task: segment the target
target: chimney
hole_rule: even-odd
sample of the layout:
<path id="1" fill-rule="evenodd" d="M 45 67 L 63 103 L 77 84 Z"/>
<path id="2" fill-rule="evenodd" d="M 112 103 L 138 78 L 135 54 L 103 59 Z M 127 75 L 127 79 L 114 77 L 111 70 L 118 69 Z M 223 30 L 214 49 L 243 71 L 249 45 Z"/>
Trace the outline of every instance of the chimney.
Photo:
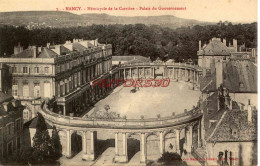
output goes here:
<path id="1" fill-rule="evenodd" d="M 33 52 L 33 58 L 36 58 L 37 56 L 37 54 L 38 50 L 36 46 L 32 46 Z"/>
<path id="2" fill-rule="evenodd" d="M 50 48 L 50 43 L 47 43 L 46 47 L 49 48 Z"/>
<path id="3" fill-rule="evenodd" d="M 248 107 L 247 105 L 248 113 L 248 123 L 252 123 L 252 107 L 250 103 L 250 99 L 248 99 Z"/>
<path id="4" fill-rule="evenodd" d="M 38 47 L 38 52 L 40 55 L 42 48 L 42 47 Z"/>
<path id="5" fill-rule="evenodd" d="M 6 102 L 5 102 L 1 105 L 3 105 L 5 111 L 8 112 L 8 104 L 10 103 Z"/>
<path id="6" fill-rule="evenodd" d="M 201 40 L 199 40 L 199 52 L 201 49 Z"/>
<path id="7" fill-rule="evenodd" d="M 18 46 L 14 46 L 14 53 L 15 55 L 23 51 L 23 47 L 19 45 L 21 44 L 20 43 L 19 41 Z"/>
<path id="8" fill-rule="evenodd" d="M 223 84 L 223 62 L 219 60 L 218 60 L 216 64 L 216 88 L 220 87 L 221 84 Z"/>
<path id="9" fill-rule="evenodd" d="M 226 47 L 226 39 L 223 39 L 223 43 Z"/>
<path id="10" fill-rule="evenodd" d="M 237 40 L 235 39 L 233 39 L 233 48 L 234 46 L 236 53 L 237 51 Z"/>
<path id="11" fill-rule="evenodd" d="M 55 45 L 55 49 L 52 49 L 53 51 L 59 55 L 61 55 L 61 52 L 60 45 Z"/>

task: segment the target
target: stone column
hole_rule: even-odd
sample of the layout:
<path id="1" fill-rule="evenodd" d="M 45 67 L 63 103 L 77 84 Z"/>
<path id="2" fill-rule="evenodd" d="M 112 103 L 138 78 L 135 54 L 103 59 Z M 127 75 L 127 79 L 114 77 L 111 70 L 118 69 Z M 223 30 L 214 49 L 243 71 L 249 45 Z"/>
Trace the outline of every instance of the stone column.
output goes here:
<path id="1" fill-rule="evenodd" d="M 198 128 L 198 147 L 201 147 L 201 121 L 199 121 Z"/>
<path id="2" fill-rule="evenodd" d="M 66 116 L 66 105 L 63 105 L 63 115 Z"/>
<path id="3" fill-rule="evenodd" d="M 126 133 L 122 133 L 123 141 L 123 155 L 126 156 L 127 156 L 127 142 Z"/>
<path id="4" fill-rule="evenodd" d="M 66 156 L 67 158 L 71 158 L 72 154 L 71 153 L 71 131 L 69 130 L 66 131 L 67 143 L 67 151 Z"/>
<path id="5" fill-rule="evenodd" d="M 199 82 L 199 72 L 197 72 L 197 85 Z"/>
<path id="6" fill-rule="evenodd" d="M 188 132 L 187 141 L 187 145 L 186 149 L 188 153 L 191 153 L 192 149 L 192 130 L 193 126 L 191 125 L 192 126 L 188 126 Z"/>
<path id="7" fill-rule="evenodd" d="M 84 158 L 87 154 L 87 140 L 86 131 L 83 131 L 82 140 L 82 148 L 83 154 L 82 155 L 82 159 L 85 160 Z"/>
<path id="8" fill-rule="evenodd" d="M 130 73 L 130 78 L 132 78 L 132 69 L 131 67 L 129 71 Z"/>
<path id="9" fill-rule="evenodd" d="M 146 163 L 146 146 L 145 133 L 141 133 L 141 146 L 140 161 L 142 163 Z"/>
<path id="10" fill-rule="evenodd" d="M 178 129 L 174 130 L 176 131 L 176 151 L 179 155 L 180 153 L 180 130 Z"/>
<path id="11" fill-rule="evenodd" d="M 145 78 L 145 68 L 143 66 L 143 78 Z"/>
<path id="12" fill-rule="evenodd" d="M 118 154 L 115 157 L 115 162 L 125 163 L 128 162 L 127 147 L 127 140 L 126 133 L 119 133 L 119 135 L 115 134 L 118 135 L 114 137 L 117 137 L 115 141 L 117 141 L 116 145 L 117 149 L 118 150 L 116 150 Z"/>
<path id="13" fill-rule="evenodd" d="M 115 155 L 118 156 L 118 133 L 115 133 Z"/>
<path id="14" fill-rule="evenodd" d="M 172 78 L 175 79 L 175 70 L 173 66 L 172 74 Z"/>
<path id="15" fill-rule="evenodd" d="M 86 131 L 88 132 L 84 132 L 83 137 L 84 141 L 83 139 L 83 146 L 85 146 L 83 150 L 83 154 L 82 158 L 83 160 L 92 161 L 95 159 L 94 152 L 94 131 Z M 85 153 L 84 151 L 85 149 Z"/>
<path id="16" fill-rule="evenodd" d="M 195 83 L 195 71 L 194 69 L 193 76 L 193 83 Z"/>
<path id="17" fill-rule="evenodd" d="M 123 72 L 124 76 L 124 79 L 126 79 L 126 73 L 125 68 Z"/>
<path id="18" fill-rule="evenodd" d="M 164 141 L 163 132 L 160 132 L 160 154 L 162 155 L 164 152 Z"/>

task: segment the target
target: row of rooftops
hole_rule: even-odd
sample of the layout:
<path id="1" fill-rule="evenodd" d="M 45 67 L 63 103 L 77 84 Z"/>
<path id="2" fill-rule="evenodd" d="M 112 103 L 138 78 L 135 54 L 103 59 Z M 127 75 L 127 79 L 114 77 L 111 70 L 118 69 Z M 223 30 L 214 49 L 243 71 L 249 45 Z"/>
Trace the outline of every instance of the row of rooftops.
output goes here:
<path id="1" fill-rule="evenodd" d="M 10 56 L 12 57 L 10 58 L 53 58 L 64 59 L 66 56 L 66 60 L 68 58 L 73 58 L 76 56 L 80 56 L 84 54 L 84 55 L 92 53 L 96 53 L 96 52 L 108 49 L 112 49 L 112 45 L 110 44 L 100 44 L 97 39 L 95 40 L 94 40 L 73 39 L 73 42 L 69 41 L 66 41 L 65 44 L 56 45 L 52 45 L 49 43 L 47 43 L 46 47 L 42 47 L 30 46 L 27 49 L 23 50 L 23 47 L 18 44 L 19 45 L 14 47 L 14 54 Z"/>
<path id="2" fill-rule="evenodd" d="M 236 39 L 233 39 L 233 45 L 229 42 L 228 46 L 227 43 L 226 39 L 222 39 L 222 42 L 220 38 L 212 38 L 209 42 L 208 44 L 204 44 L 203 47 L 201 41 L 199 41 L 199 50 L 197 53 L 198 56 L 233 56 L 233 58 L 237 58 L 235 57 L 237 56 L 241 57 L 242 55 L 246 55 L 250 56 L 255 57 L 257 53 L 256 48 L 251 48 L 249 49 L 245 47 L 245 44 L 241 45 L 238 45 Z M 248 56 L 247 58 L 249 58 Z"/>

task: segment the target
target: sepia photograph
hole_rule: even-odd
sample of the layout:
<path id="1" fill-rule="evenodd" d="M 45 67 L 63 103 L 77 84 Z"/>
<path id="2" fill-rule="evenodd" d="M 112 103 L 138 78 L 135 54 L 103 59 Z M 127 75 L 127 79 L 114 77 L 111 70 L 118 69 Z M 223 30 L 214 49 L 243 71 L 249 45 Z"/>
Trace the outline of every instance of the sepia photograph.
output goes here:
<path id="1" fill-rule="evenodd" d="M 209 166 L 258 166 L 258 84 L 257 0 L 97 0 L 0 0 L 0 165 L 7 166 L 19 165 L 26 166 L 38 165 L 55 166 Z"/>

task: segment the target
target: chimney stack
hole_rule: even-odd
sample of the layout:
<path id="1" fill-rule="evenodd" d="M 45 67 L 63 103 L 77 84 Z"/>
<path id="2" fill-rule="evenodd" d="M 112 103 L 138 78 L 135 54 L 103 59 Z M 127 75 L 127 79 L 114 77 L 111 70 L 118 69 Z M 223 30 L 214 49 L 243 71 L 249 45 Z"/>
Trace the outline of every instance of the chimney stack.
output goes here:
<path id="1" fill-rule="evenodd" d="M 20 43 L 19 41 L 18 46 L 14 46 L 14 53 L 15 55 L 23 51 L 23 47 L 19 45 L 21 44 Z"/>
<path id="2" fill-rule="evenodd" d="M 234 46 L 236 53 L 237 51 L 237 40 L 235 39 L 233 39 L 233 48 Z"/>
<path id="3" fill-rule="evenodd" d="M 220 87 L 221 84 L 223 84 L 223 62 L 219 60 L 216 62 L 216 90 L 219 86 Z"/>
<path id="4" fill-rule="evenodd" d="M 201 40 L 199 40 L 199 52 L 201 49 Z"/>
<path id="5" fill-rule="evenodd" d="M 223 42 L 223 43 L 226 47 L 226 39 L 224 37 Z"/>
<path id="6" fill-rule="evenodd" d="M 247 108 L 248 112 L 248 123 L 252 123 L 252 107 L 250 103 L 250 99 L 248 99 L 248 104 Z"/>
<path id="7" fill-rule="evenodd" d="M 36 46 L 32 46 L 33 52 L 33 58 L 36 58 L 37 56 L 37 54 L 38 50 Z"/>

